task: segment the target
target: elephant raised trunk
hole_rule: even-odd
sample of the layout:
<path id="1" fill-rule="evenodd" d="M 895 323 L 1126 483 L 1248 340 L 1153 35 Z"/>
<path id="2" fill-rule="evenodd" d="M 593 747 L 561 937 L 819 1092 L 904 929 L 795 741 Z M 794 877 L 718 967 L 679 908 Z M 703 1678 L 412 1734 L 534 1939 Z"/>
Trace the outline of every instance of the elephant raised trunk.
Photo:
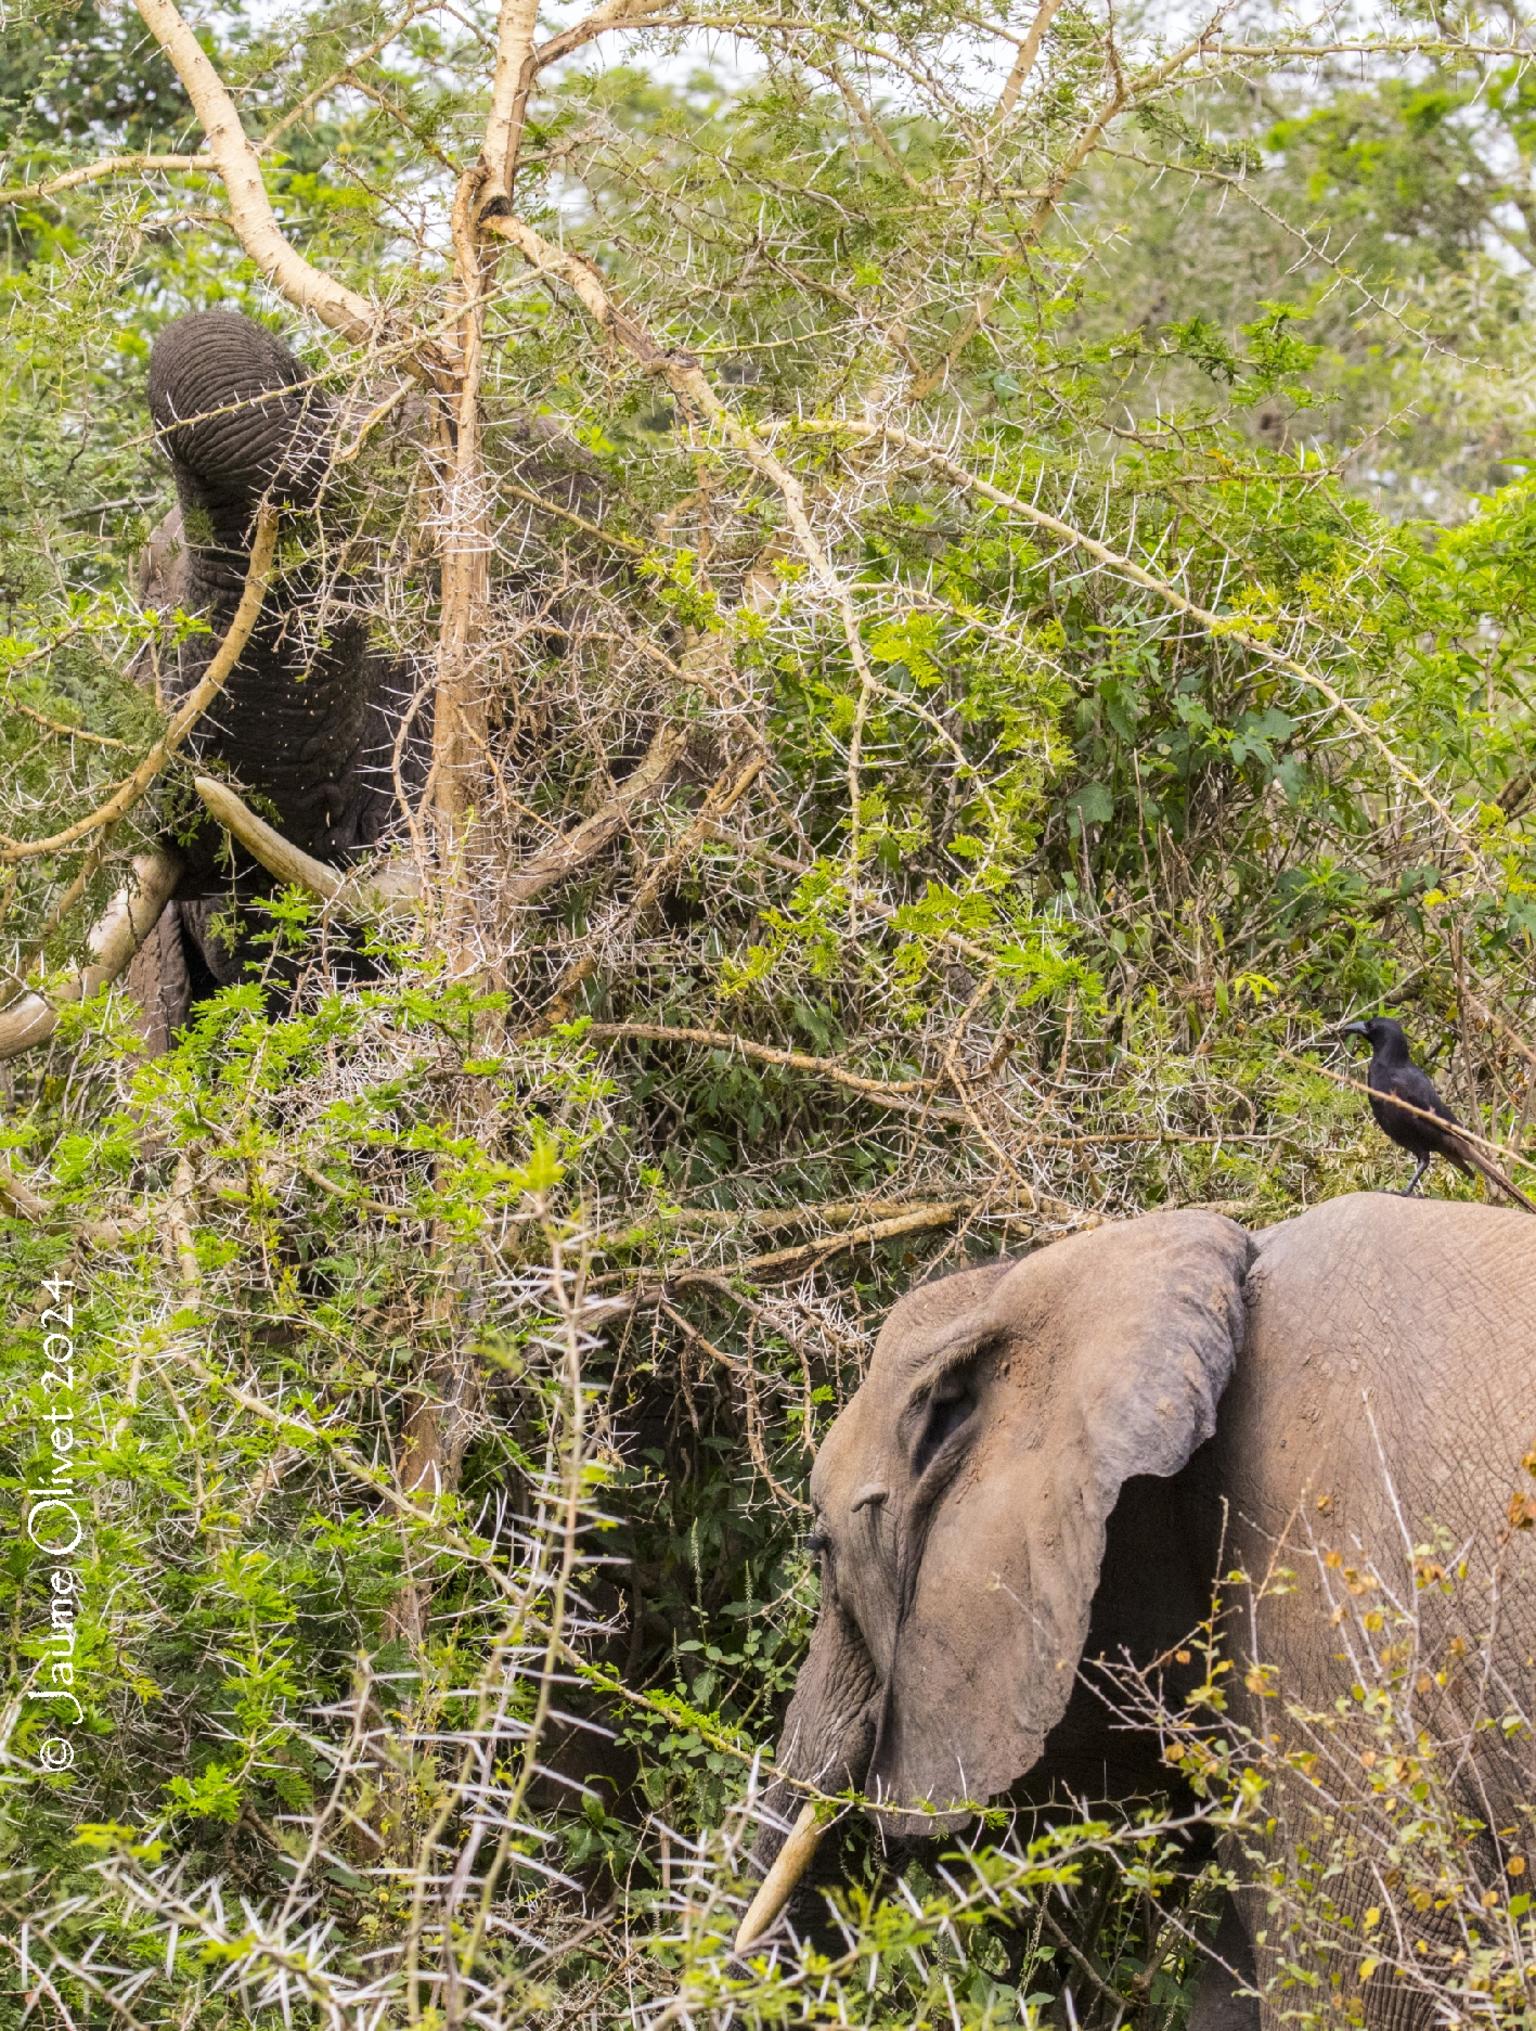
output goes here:
<path id="1" fill-rule="evenodd" d="M 190 752 L 224 767 L 276 817 L 277 829 L 293 846 L 327 864 L 343 865 L 377 840 L 398 811 L 394 739 L 411 689 L 403 666 L 370 650 L 366 620 L 371 588 L 345 573 L 322 579 L 301 563 L 287 567 L 272 588 L 241 660 L 189 743 Z M 290 509 L 316 505 L 333 452 L 334 408 L 291 352 L 272 334 L 236 312 L 215 311 L 178 318 L 157 337 L 150 363 L 150 409 L 176 481 L 180 511 L 154 539 L 161 565 L 145 588 L 148 598 L 204 614 L 213 632 L 182 643 L 168 689 L 184 695 L 205 669 L 212 641 L 225 631 L 244 581 L 254 516 L 263 502 Z M 221 831 L 206 825 L 188 846 L 182 890 L 184 922 L 215 981 L 238 977 L 243 960 L 205 937 L 198 919 L 202 898 L 228 892 Z M 423 700 L 399 755 L 406 790 L 421 785 L 431 712 Z M 237 865 L 238 892 L 255 894 L 268 885 L 264 873 L 243 858 Z"/>
<path id="2" fill-rule="evenodd" d="M 185 540 L 196 549 L 234 547 L 243 561 L 253 509 L 268 494 L 288 505 L 311 506 L 317 495 L 329 456 L 332 415 L 329 399 L 310 385 L 298 360 L 271 334 L 236 312 L 214 311 L 175 319 L 156 339 L 149 369 L 149 404 L 155 428 L 176 476 Z"/>
<path id="3" fill-rule="evenodd" d="M 240 660 L 187 740 L 187 753 L 220 778 L 233 778 L 290 848 L 334 870 L 357 860 L 400 817 L 400 798 L 422 790 L 431 744 L 431 696 L 413 700 L 409 666 L 370 647 L 368 617 L 375 593 L 366 577 L 318 570 L 298 560 L 274 576 Z M 171 462 L 179 505 L 151 537 L 141 589 L 147 604 L 203 614 L 210 631 L 183 639 L 162 679 L 173 700 L 191 692 L 232 623 L 247 578 L 258 509 L 307 510 L 319 507 L 335 446 L 335 407 L 281 340 L 235 311 L 201 311 L 167 324 L 150 353 L 148 397 L 156 435 Z M 210 931 L 214 916 L 271 890 L 269 873 L 241 848 L 233 856 L 224 827 L 204 823 L 179 839 L 181 869 L 175 911 L 134 966 L 134 991 L 150 1015 L 150 1037 L 167 1041 L 194 995 L 241 977 L 258 950 L 243 933 L 233 946 Z"/>

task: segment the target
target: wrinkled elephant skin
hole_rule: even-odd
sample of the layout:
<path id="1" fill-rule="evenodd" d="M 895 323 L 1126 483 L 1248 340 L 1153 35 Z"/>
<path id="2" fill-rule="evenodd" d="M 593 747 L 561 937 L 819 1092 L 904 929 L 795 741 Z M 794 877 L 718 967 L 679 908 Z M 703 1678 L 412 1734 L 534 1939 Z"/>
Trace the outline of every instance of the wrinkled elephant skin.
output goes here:
<path id="1" fill-rule="evenodd" d="M 403 663 L 372 650 L 368 637 L 369 586 L 354 575 L 318 573 L 301 564 L 280 570 L 237 667 L 187 744 L 189 753 L 218 767 L 270 813 L 283 836 L 322 861 L 342 866 L 379 839 L 399 814 L 397 783 L 409 794 L 420 787 L 430 730 L 430 702 L 413 712 L 398 743 L 413 688 Z M 153 346 L 149 377 L 150 414 L 175 478 L 179 505 L 152 536 L 143 587 L 147 605 L 200 614 L 210 628 L 180 645 L 164 683 L 173 700 L 195 686 L 233 617 L 245 580 L 256 513 L 265 502 L 292 516 L 313 510 L 327 492 L 337 431 L 332 405 L 278 338 L 237 312 L 214 311 L 184 316 L 165 327 Z M 208 922 L 231 897 L 268 894 L 274 884 L 241 852 L 236 853 L 232 880 L 225 835 L 209 821 L 183 847 L 187 865 L 176 911 L 133 976 L 136 992 L 162 1001 L 161 1027 L 169 1027 L 187 996 L 186 962 L 209 984 L 240 978 L 247 953 L 209 935 Z"/>

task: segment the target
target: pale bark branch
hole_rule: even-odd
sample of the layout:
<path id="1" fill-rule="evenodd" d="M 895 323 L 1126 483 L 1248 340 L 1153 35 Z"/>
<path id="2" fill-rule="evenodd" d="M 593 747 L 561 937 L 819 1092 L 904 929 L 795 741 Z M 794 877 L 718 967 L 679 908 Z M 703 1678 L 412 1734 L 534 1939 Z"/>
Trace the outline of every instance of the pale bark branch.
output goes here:
<path id="1" fill-rule="evenodd" d="M 328 326 L 359 342 L 374 337 L 380 320 L 373 304 L 312 264 L 285 238 L 266 190 L 256 149 L 244 132 L 235 103 L 189 24 L 170 0 L 135 0 L 139 14 L 177 73 L 208 140 L 208 152 L 225 186 L 232 223 L 242 246 L 264 276 L 296 307 L 310 311 Z"/>
<path id="2" fill-rule="evenodd" d="M 1005 121 L 1011 114 L 1037 59 L 1049 26 L 1063 0 L 1040 0 L 1036 14 L 1020 46 L 1013 66 L 998 101 L 995 117 Z"/>
<path id="3" fill-rule="evenodd" d="M 634 810 L 665 789 L 684 754 L 687 741 L 679 729 L 664 725 L 653 738 L 644 757 L 608 800 L 513 874 L 503 883 L 502 894 L 513 906 L 527 906 L 552 887 L 578 872 L 611 842 Z"/>
<path id="4" fill-rule="evenodd" d="M 482 455 L 480 399 L 484 352 L 484 313 L 487 276 L 472 217 L 483 172 L 479 167 L 460 176 L 452 209 L 453 281 L 458 337 L 450 470 L 446 491 L 448 510 L 441 546 L 441 606 L 427 803 L 438 819 L 449 852 L 470 815 L 474 778 L 485 753 L 487 722 L 476 652 L 483 635 L 490 590 L 489 560 L 493 544 L 490 495 Z"/>
<path id="5" fill-rule="evenodd" d="M 217 167 L 212 154 L 141 154 L 112 155 L 70 169 L 33 183 L 0 187 L 0 204 L 16 204 L 44 200 L 63 192 L 89 183 L 119 175 L 162 172 L 209 172 Z"/>
<path id="6" fill-rule="evenodd" d="M 655 1221 L 655 1230 L 660 1236 L 680 1232 L 721 1233 L 744 1229 L 762 1235 L 817 1227 L 834 1231 L 933 1210 L 938 1205 L 952 1202 L 932 1199 L 867 1199 L 815 1201 L 784 1207 L 745 1207 L 728 1209 L 682 1207 L 669 1210 Z M 634 1239 L 642 1229 L 634 1226 L 598 1236 L 599 1246 Z"/>
<path id="7" fill-rule="evenodd" d="M 277 515 L 265 508 L 258 516 L 243 590 L 229 628 L 200 680 L 177 709 L 163 735 L 152 746 L 140 764 L 96 810 L 61 831 L 42 840 L 5 842 L 0 848 L 0 862 L 15 863 L 67 848 L 91 833 L 118 821 L 136 804 L 221 691 L 240 658 L 257 621 L 267 589 L 276 547 Z"/>
<path id="8" fill-rule="evenodd" d="M 534 51 L 534 69 L 541 70 L 579 49 L 609 30 L 630 29 L 650 24 L 655 15 L 666 15 L 674 0 L 608 0 L 582 20 L 561 31 L 541 45 Z"/>
<path id="9" fill-rule="evenodd" d="M 259 154 L 267 154 L 331 91 L 349 83 L 360 90 L 367 90 L 355 74 L 364 64 L 372 61 L 422 13 L 427 11 L 427 0 L 414 0 L 412 4 L 358 52 L 349 56 L 344 66 L 314 87 L 280 117 L 263 137 L 257 148 Z"/>
<path id="10" fill-rule="evenodd" d="M 0 1013 L 0 1059 L 8 1059 L 49 1038 L 57 1027 L 60 1006 L 88 999 L 121 974 L 157 923 L 176 886 L 183 866 L 179 857 L 166 849 L 137 857 L 133 864 L 133 881 L 120 891 L 89 936 L 89 961 L 77 974 L 47 994 L 31 992 Z"/>
<path id="11" fill-rule="evenodd" d="M 450 496 L 452 511 L 442 555 L 442 597 L 429 802 L 451 847 L 463 833 L 473 808 L 473 788 L 486 752 L 488 724 L 478 659 L 490 601 L 490 556 L 494 543 L 492 491 L 484 461 L 481 416 L 486 304 L 500 249 L 480 239 L 476 218 L 488 200 L 510 201 L 533 74 L 538 0 L 501 0 L 487 124 L 477 164 L 459 178 L 452 209 L 453 282 L 458 326 Z"/>
<path id="12" fill-rule="evenodd" d="M 99 734 L 82 727 L 57 720 L 13 696 L 7 695 L 5 699 L 6 710 L 17 712 L 55 737 L 72 742 L 76 741 L 118 752 L 132 752 L 132 744 L 117 738 Z"/>
<path id="13" fill-rule="evenodd" d="M 537 28 L 538 0 L 503 0 L 498 23 L 497 52 L 489 111 L 481 155 L 483 173 L 482 200 L 496 196 L 510 199 L 535 62 L 534 38 Z"/>
<path id="14" fill-rule="evenodd" d="M 746 1039 L 732 1032 L 641 1022 L 591 1023 L 583 1033 L 597 1042 L 649 1041 L 720 1050 L 768 1065 L 799 1071 L 855 1091 L 882 1104 L 899 1106 L 901 1111 L 914 1111 L 912 1096 L 930 1094 L 940 1081 L 929 1078 L 886 1080 L 854 1072 L 834 1060 Z M 940 1118 L 957 1113 L 952 1109 L 917 1108 L 921 1112 L 936 1112 Z"/>
<path id="15" fill-rule="evenodd" d="M 978 1203 L 975 1199 L 958 1199 L 927 1204 L 884 1219 L 869 1221 L 836 1233 L 753 1256 L 712 1269 L 680 1270 L 666 1279 L 668 1287 L 675 1288 L 698 1282 L 713 1282 L 723 1277 L 760 1276 L 811 1264 L 835 1253 L 912 1233 L 952 1224 Z M 1060 1201 L 1048 1201 L 1068 1223 L 1077 1223 L 1083 1217 Z M 1032 1213 L 1039 1210 L 1038 1201 L 1024 1209 Z"/>
<path id="16" fill-rule="evenodd" d="M 627 1300 L 637 1305 L 662 1301 L 667 1293 L 694 1285 L 720 1286 L 734 1278 L 763 1276 L 814 1265 L 826 1257 L 854 1248 L 952 1224 L 972 1214 L 998 1219 L 1036 1220 L 1077 1231 L 1103 1225 L 1106 1215 L 1079 1208 L 1027 1186 L 1017 1186 L 1005 1197 L 983 1194 L 915 1204 L 884 1218 L 870 1220 L 801 1243 L 714 1266 L 677 1268 L 660 1281 L 639 1283 Z M 620 1281 L 624 1272 L 593 1279 L 594 1289 Z"/>

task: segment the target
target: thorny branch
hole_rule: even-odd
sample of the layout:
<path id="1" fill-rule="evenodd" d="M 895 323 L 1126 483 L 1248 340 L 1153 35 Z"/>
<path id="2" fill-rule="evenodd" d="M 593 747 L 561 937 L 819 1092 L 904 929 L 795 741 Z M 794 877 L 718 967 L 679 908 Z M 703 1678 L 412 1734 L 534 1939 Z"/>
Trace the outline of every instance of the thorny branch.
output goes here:
<path id="1" fill-rule="evenodd" d="M 257 622 L 268 587 L 276 546 L 278 519 L 274 510 L 264 508 L 257 516 L 242 593 L 226 632 L 199 680 L 175 710 L 165 730 L 136 767 L 98 808 L 65 828 L 40 840 L 0 840 L 0 863 L 33 859 L 60 851 L 117 822 L 134 807 L 218 697 L 236 667 Z"/>

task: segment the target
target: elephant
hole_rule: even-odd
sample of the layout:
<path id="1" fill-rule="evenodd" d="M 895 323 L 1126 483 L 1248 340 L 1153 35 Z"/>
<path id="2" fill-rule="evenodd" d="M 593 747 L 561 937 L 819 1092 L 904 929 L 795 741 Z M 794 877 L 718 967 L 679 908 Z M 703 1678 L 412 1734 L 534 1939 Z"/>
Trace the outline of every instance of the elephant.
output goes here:
<path id="1" fill-rule="evenodd" d="M 431 732 L 431 695 L 418 696 L 407 664 L 370 644 L 368 579 L 355 571 L 324 573 L 306 561 L 277 573 L 239 662 L 187 743 L 192 756 L 217 764 L 270 811 L 283 838 L 329 865 L 344 866 L 379 841 L 424 782 Z M 215 310 L 181 316 L 160 330 L 151 352 L 148 394 L 152 422 L 174 476 L 179 503 L 153 533 L 140 579 L 146 605 L 201 615 L 210 627 L 179 644 L 161 686 L 173 703 L 197 684 L 235 615 L 247 575 L 256 514 L 265 502 L 282 509 L 288 522 L 317 508 L 333 471 L 338 408 L 280 339 L 239 312 Z M 183 865 L 173 902 L 129 975 L 134 996 L 150 1011 L 152 1033 L 164 1036 L 196 993 L 240 978 L 251 951 L 247 938 L 228 945 L 211 931 L 212 918 L 234 898 L 249 901 L 275 886 L 255 862 L 206 819 L 177 841 Z"/>
<path id="2" fill-rule="evenodd" d="M 252 627 L 223 682 L 182 743 L 186 756 L 205 765 L 199 793 L 207 810 L 135 856 L 128 878 L 85 938 L 86 959 L 73 976 L 0 1006 L 0 1062 L 48 1040 L 60 1008 L 125 976 L 146 1046 L 164 1050 L 193 1001 L 264 961 L 277 1002 L 285 1000 L 292 968 L 268 962 L 256 903 L 290 881 L 327 900 L 343 892 L 345 868 L 408 824 L 415 845 L 426 836 L 414 819 L 431 795 L 436 643 L 416 657 L 384 650 L 374 640 L 383 587 L 355 556 L 366 551 L 337 478 L 338 461 L 377 437 L 387 415 L 408 459 L 418 461 L 430 436 L 441 454 L 454 428 L 430 389 L 347 406 L 334 400 L 276 335 L 237 311 L 183 314 L 162 328 L 150 352 L 150 416 L 175 481 L 179 504 L 152 533 L 139 577 L 145 605 L 200 616 L 208 627 L 179 641 L 165 662 L 146 648 L 133 672 L 168 707 L 189 698 L 229 635 L 250 574 L 263 510 L 277 511 L 282 542 Z M 590 622 L 602 576 L 600 519 L 608 505 L 601 462 L 553 417 L 517 410 L 498 423 L 491 482 L 508 486 L 507 559 L 489 590 L 497 626 L 535 655 L 561 659 Z M 680 748 L 658 718 L 648 747 L 610 757 L 618 791 L 561 844 L 529 857 L 506 892 L 520 906 L 591 859 L 616 835 L 630 806 L 662 789 L 679 767 Z M 497 689 L 484 654 L 494 769 L 518 766 L 521 705 Z M 421 894 L 418 870 L 363 885 L 346 909 L 371 920 Z M 340 972 L 368 975 L 374 965 L 335 910 L 330 954 Z M 385 534 L 394 544 L 415 526 L 405 504 Z M 429 609 L 437 594 L 429 564 L 419 588 Z"/>
<path id="3" fill-rule="evenodd" d="M 1391 1801 L 1373 1786 L 1372 1703 L 1351 1687 L 1395 1685 L 1413 1755 L 1448 1744 L 1436 1775 L 1476 1882 L 1506 1888 L 1536 1830 L 1536 1751 L 1520 1701 L 1536 1659 L 1536 1260 L 1519 1216 L 1477 1203 L 1341 1196 L 1255 1234 L 1210 1211 L 1163 1211 L 1097 1227 L 923 1284 L 897 1302 L 879 1333 L 865 1377 L 821 1443 L 809 1482 L 822 1600 L 763 1797 L 755 1869 L 767 1871 L 738 1937 L 742 1953 L 776 1921 L 821 1831 L 801 1788 L 858 1793 L 898 1838 L 953 1832 L 983 1803 L 1007 1796 L 1038 1812 L 1062 1801 L 1182 1796 L 1166 1719 L 1206 1669 L 1190 1632 L 1214 1625 L 1228 1662 L 1216 1680 L 1220 1728 L 1252 1747 L 1272 1780 L 1260 1856 L 1352 1841 L 1332 1888 L 1330 1980 L 1345 2021 L 1410 2026 L 1447 2022 L 1426 1971 L 1447 1966 L 1432 1910 L 1379 1973 L 1365 1950 L 1384 1901 L 1371 1830 L 1399 1839 Z M 1247 1882 L 1223 1917 L 1216 1961 L 1204 1972 L 1192 2022 L 1204 2031 L 1281 2022 L 1263 1892 Z M 1314 1767 L 1321 1757 L 1356 1786 L 1326 1800 Z"/>

